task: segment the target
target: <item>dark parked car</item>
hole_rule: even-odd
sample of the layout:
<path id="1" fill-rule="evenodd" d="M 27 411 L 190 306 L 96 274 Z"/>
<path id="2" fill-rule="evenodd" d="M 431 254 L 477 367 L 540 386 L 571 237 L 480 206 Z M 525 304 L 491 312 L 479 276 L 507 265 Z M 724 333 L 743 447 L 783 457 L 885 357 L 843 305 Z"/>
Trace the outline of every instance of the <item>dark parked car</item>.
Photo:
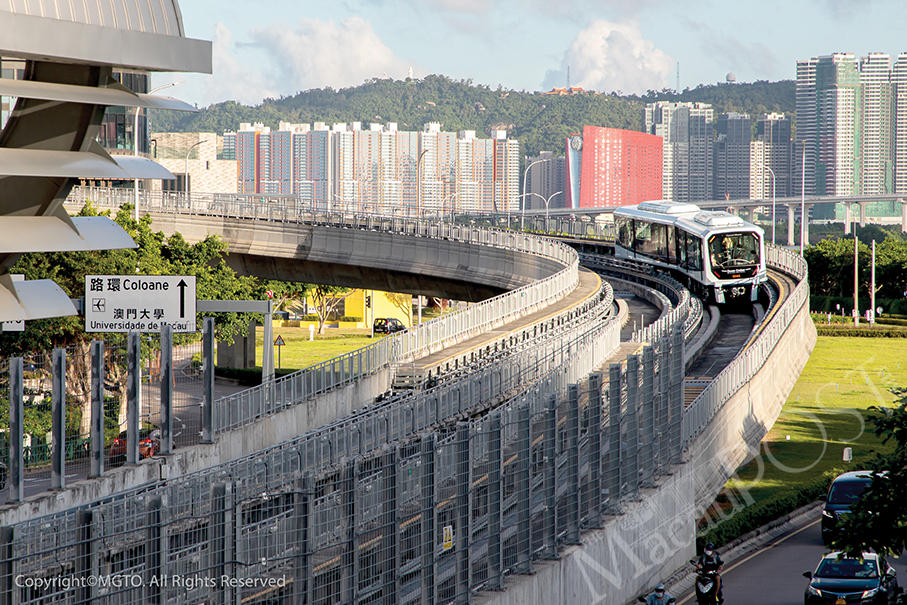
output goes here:
<path id="1" fill-rule="evenodd" d="M 398 319 L 394 318 L 375 318 L 373 326 L 374 333 L 378 334 L 380 333 L 389 334 L 405 330 L 406 326 Z"/>
<path id="2" fill-rule="evenodd" d="M 842 553 L 834 552 L 823 557 L 815 572 L 803 572 L 804 576 L 810 579 L 804 598 L 805 605 L 850 605 L 856 603 L 864 605 L 883 605 L 893 601 L 896 595 L 901 592 L 894 570 L 885 558 L 874 553 L 863 552 L 862 559 L 840 557 Z"/>
<path id="3" fill-rule="evenodd" d="M 822 535 L 823 541 L 827 546 L 834 539 L 838 524 L 842 515 L 850 512 L 850 508 L 859 498 L 862 493 L 871 482 L 871 471 L 852 471 L 839 475 L 832 483 L 826 497 L 826 503 L 822 513 Z"/>
<path id="4" fill-rule="evenodd" d="M 153 428 L 146 428 L 139 431 L 139 459 L 141 459 L 155 455 L 160 451 L 160 433 L 159 429 Z M 111 464 L 120 464 L 124 463 L 126 459 L 127 443 L 127 431 L 124 430 L 115 438 L 108 451 L 109 460 Z"/>

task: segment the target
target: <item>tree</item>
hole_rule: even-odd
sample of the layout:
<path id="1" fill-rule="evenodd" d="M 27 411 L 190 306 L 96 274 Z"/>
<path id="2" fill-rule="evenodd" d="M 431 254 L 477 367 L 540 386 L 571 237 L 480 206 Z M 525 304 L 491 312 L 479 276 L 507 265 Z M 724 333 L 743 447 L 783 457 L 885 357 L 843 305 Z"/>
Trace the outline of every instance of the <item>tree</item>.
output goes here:
<path id="1" fill-rule="evenodd" d="M 311 294 L 318 318 L 318 335 L 324 335 L 324 323 L 331 315 L 335 314 L 340 302 L 344 300 L 352 293 L 352 291 L 341 287 L 325 285 L 317 285 L 311 290 Z"/>
<path id="2" fill-rule="evenodd" d="M 237 276 L 224 262 L 227 244 L 215 236 L 190 246 L 179 233 L 166 239 L 162 232 L 151 231 L 152 219 L 147 215 L 138 222 L 132 219 L 132 207 L 128 203 L 119 209 L 115 221 L 129 233 L 139 249 L 24 254 L 10 272 L 25 274 L 25 279 L 53 279 L 72 299 L 84 295 L 85 275 L 196 275 L 198 299 L 251 299 L 255 282 L 253 278 Z M 16 356 L 48 351 L 53 348 L 71 347 L 73 357 L 86 360 L 90 340 L 118 341 L 117 335 L 87 333 L 84 328 L 84 320 L 76 316 L 28 321 L 22 333 L 0 333 L 0 350 L 6 355 Z M 70 394 L 82 398 L 81 432 L 88 432 L 90 416 L 87 409 L 90 372 L 88 363 L 67 363 L 67 386 Z M 249 323 L 248 314 L 220 313 L 215 315 L 217 340 L 229 342 Z M 121 401 L 121 416 L 125 418 L 126 373 L 108 357 L 106 383 L 117 390 Z M 79 216 L 99 216 L 98 211 L 88 203 L 80 212 Z M 194 336 L 181 336 L 176 341 L 184 340 Z M 150 351 L 143 347 L 144 354 L 149 355 Z M 99 214 L 109 216 L 109 211 Z"/>
<path id="3" fill-rule="evenodd" d="M 412 296 L 407 294 L 386 292 L 384 294 L 385 299 L 389 301 L 394 307 L 398 309 L 409 318 L 412 311 Z"/>
<path id="4" fill-rule="evenodd" d="M 844 516 L 837 536 L 833 543 L 833 549 L 845 551 L 849 556 L 859 556 L 863 552 L 870 550 L 878 553 L 899 556 L 907 545 L 907 507 L 903 506 L 907 499 L 907 389 L 894 389 L 894 393 L 899 396 L 899 407 L 892 408 L 873 406 L 867 416 L 871 423 L 875 425 L 874 432 L 886 443 L 893 438 L 896 443 L 896 449 L 892 454 L 885 456 L 877 455 L 870 468 L 872 477 L 871 483 L 851 509 L 851 513 Z M 902 594 L 897 603 L 907 603 Z"/>

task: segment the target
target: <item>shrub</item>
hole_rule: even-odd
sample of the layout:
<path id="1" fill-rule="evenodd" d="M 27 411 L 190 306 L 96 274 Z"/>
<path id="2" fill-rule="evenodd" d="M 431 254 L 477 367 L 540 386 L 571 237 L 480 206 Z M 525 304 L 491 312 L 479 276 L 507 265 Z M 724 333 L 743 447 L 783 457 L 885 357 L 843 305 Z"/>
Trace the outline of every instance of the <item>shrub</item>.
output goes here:
<path id="1" fill-rule="evenodd" d="M 361 322 L 363 318 L 356 316 L 343 316 L 339 318 L 339 321 L 344 322 Z"/>

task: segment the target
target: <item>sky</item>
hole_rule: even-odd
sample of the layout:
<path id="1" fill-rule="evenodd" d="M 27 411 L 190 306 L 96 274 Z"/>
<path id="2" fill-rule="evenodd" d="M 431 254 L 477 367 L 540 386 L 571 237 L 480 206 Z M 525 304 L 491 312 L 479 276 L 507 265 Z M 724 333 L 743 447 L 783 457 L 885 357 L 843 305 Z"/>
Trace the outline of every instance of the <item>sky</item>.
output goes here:
<path id="1" fill-rule="evenodd" d="M 180 7 L 187 37 L 212 41 L 213 74 L 154 74 L 152 86 L 178 81 L 187 83 L 163 92 L 202 107 L 232 99 L 248 106 L 313 88 L 352 88 L 371 78 L 402 79 L 436 74 L 497 88 L 543 92 L 569 83 L 590 90 L 628 94 L 677 87 L 678 69 L 681 89 L 722 82 L 732 72 L 738 82 L 796 79 L 796 60 L 838 52 L 899 54 L 907 51 L 907 3 L 900 0 L 766 0 L 759 2 L 728 0 L 182 0 Z"/>

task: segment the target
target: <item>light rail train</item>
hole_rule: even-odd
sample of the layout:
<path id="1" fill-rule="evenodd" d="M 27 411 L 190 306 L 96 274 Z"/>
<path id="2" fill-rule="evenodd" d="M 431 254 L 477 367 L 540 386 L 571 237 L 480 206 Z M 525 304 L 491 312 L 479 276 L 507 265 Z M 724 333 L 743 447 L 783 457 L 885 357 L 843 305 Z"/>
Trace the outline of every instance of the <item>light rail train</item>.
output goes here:
<path id="1" fill-rule="evenodd" d="M 706 211 L 693 204 L 667 201 L 649 201 L 638 205 L 618 208 L 614 211 L 616 257 L 643 260 L 670 271 L 702 298 L 720 304 L 741 300 L 757 301 L 759 287 L 767 278 L 764 249 L 764 233 L 761 228 L 727 212 L 721 211 Z"/>

